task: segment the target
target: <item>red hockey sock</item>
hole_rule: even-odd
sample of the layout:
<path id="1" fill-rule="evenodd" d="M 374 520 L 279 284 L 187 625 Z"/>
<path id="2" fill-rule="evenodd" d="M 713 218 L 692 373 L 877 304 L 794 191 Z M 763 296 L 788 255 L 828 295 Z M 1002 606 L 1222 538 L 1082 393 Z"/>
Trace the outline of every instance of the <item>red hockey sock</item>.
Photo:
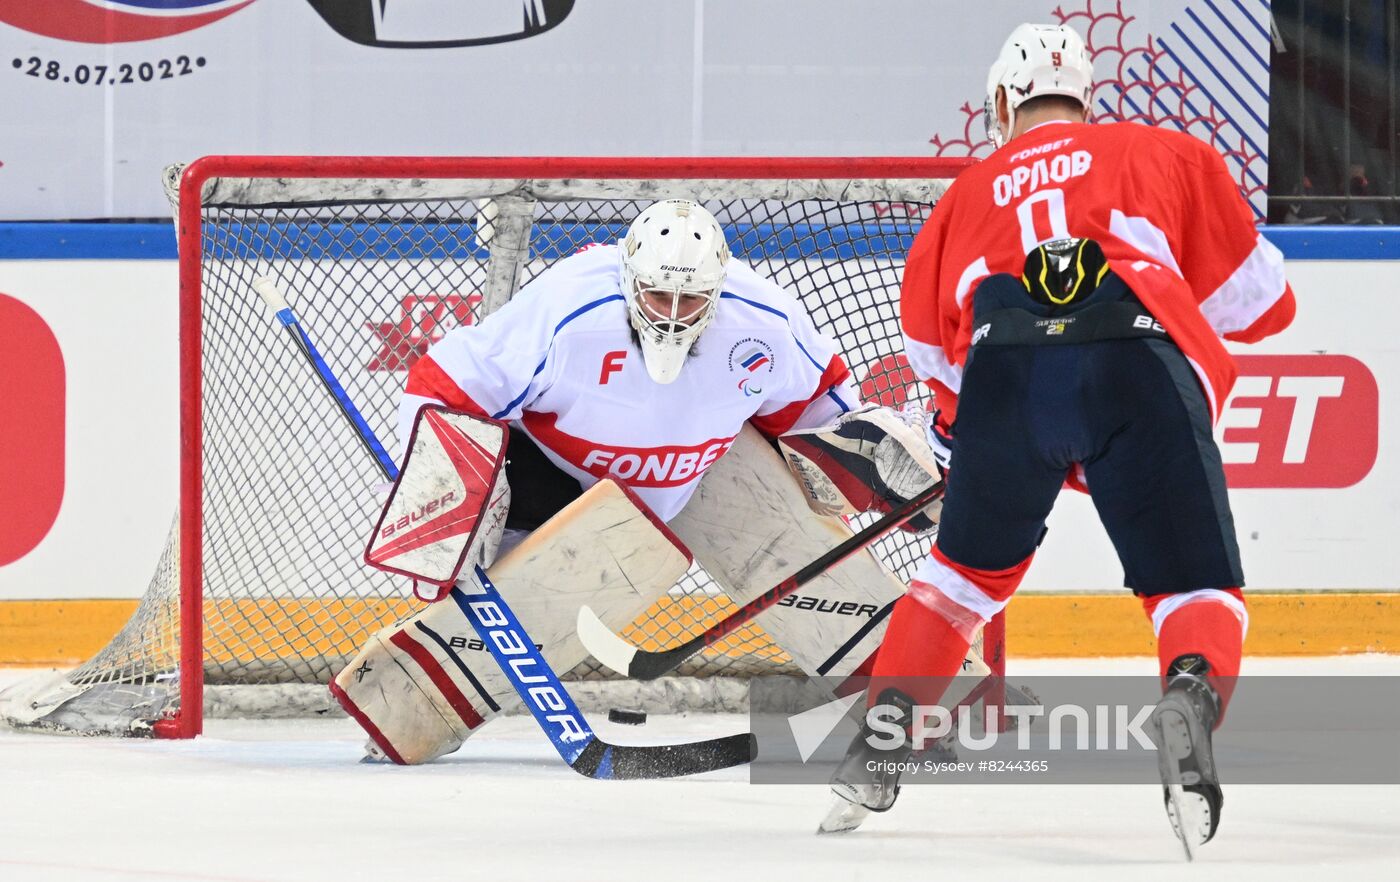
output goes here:
<path id="1" fill-rule="evenodd" d="M 891 619 L 873 668 L 871 685 L 867 695 L 869 704 L 875 704 L 881 692 L 891 686 L 909 694 L 920 704 L 935 704 L 946 689 L 950 678 L 958 674 L 971 642 L 946 618 L 907 594 L 896 602 L 891 614 Z"/>
<path id="2" fill-rule="evenodd" d="M 1198 654 L 1205 658 L 1210 668 L 1209 678 L 1221 699 L 1221 720 L 1240 671 L 1244 630 L 1244 600 L 1238 588 L 1219 590 L 1240 604 L 1237 609 L 1224 598 L 1203 597 L 1186 602 L 1167 613 L 1158 624 L 1158 650 L 1161 676 L 1165 677 L 1169 664 L 1183 655 Z M 1144 606 L 1150 618 L 1162 604 L 1177 595 L 1159 595 L 1144 598 Z"/>

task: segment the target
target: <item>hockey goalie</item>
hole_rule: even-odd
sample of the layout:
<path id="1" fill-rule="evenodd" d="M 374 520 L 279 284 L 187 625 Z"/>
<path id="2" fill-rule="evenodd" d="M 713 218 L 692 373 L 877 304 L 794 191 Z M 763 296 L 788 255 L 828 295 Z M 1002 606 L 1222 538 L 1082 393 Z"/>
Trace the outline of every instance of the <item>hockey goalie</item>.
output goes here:
<path id="1" fill-rule="evenodd" d="M 433 602 L 415 616 L 376 635 L 337 677 L 331 689 L 371 736 L 371 752 L 402 764 L 422 763 L 455 750 L 487 721 L 520 701 L 515 690 L 461 614 L 454 583 L 479 563 L 555 671 L 570 669 L 588 656 L 574 625 L 583 605 L 615 632 L 622 629 L 671 588 L 694 560 L 739 605 L 753 599 L 851 535 L 838 515 L 891 508 L 940 481 L 940 471 L 919 418 L 862 406 L 835 343 L 817 330 L 795 297 L 731 256 L 721 226 L 702 206 L 688 200 L 666 200 L 643 210 L 617 245 L 595 245 L 557 263 L 479 325 L 452 330 L 412 367 L 400 405 L 400 439 L 407 439 L 403 471 L 366 554 L 371 564 L 413 576 L 420 598 Z M 905 587 L 866 549 L 803 587 L 811 601 L 772 606 L 758 620 L 772 638 L 808 674 L 840 677 L 863 672 L 879 644 L 888 612 Z M 935 503 L 912 528 L 932 527 Z M 969 670 L 987 671 L 974 655 Z"/>

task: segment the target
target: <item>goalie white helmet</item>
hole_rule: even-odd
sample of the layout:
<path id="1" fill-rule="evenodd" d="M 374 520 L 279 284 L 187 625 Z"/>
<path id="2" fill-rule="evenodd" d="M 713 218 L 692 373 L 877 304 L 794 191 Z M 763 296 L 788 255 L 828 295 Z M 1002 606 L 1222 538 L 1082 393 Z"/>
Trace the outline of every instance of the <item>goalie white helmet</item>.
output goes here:
<path id="1" fill-rule="evenodd" d="M 653 380 L 666 385 L 676 379 L 693 344 L 713 319 L 731 254 L 719 222 L 698 203 L 683 198 L 660 201 L 644 210 L 631 224 L 620 246 L 622 289 L 629 299 L 629 317 L 638 335 L 647 371 Z"/>
<path id="2" fill-rule="evenodd" d="M 1002 146 L 1015 128 L 1015 115 L 1021 104 L 1030 99 L 1045 96 L 1063 96 L 1072 98 L 1088 109 L 1093 86 L 1092 59 L 1083 40 L 1075 30 L 1065 25 L 1041 25 L 1026 23 L 1017 27 L 1007 39 L 989 73 L 985 111 L 987 135 L 996 147 Z M 997 94 L 999 88 L 1005 88 L 1009 118 L 1006 131 L 1002 132 L 997 115 Z"/>

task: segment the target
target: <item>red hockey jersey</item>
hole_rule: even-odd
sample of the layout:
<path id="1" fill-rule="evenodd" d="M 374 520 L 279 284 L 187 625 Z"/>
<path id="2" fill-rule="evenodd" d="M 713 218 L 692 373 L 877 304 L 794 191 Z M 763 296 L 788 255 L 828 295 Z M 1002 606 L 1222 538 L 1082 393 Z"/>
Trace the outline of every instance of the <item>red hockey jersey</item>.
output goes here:
<path id="1" fill-rule="evenodd" d="M 1292 322 L 1296 302 L 1284 277 L 1282 254 L 1256 230 L 1252 214 L 1220 156 L 1207 143 L 1187 134 L 1135 124 L 1050 123 L 1034 128 L 959 175 L 914 241 L 906 266 L 901 297 L 901 318 L 909 360 L 918 375 L 932 386 L 945 419 L 951 422 L 971 334 L 972 292 L 983 277 L 997 272 L 1021 275 L 1026 254 L 1044 242 L 1072 237 L 1097 239 L 1111 265 L 1184 352 L 1201 381 L 1215 418 L 1234 382 L 1237 370 L 1221 339 L 1253 342 L 1278 332 Z"/>

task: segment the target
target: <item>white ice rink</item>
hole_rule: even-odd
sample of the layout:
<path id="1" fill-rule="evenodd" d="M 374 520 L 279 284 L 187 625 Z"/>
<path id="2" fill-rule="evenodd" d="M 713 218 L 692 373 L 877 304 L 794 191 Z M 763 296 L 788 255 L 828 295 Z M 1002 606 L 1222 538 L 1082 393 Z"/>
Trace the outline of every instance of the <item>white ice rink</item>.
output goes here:
<path id="1" fill-rule="evenodd" d="M 955 786 L 905 788 L 896 808 L 848 836 L 817 838 L 812 833 L 829 800 L 825 787 L 751 786 L 742 768 L 674 782 L 603 782 L 583 779 L 562 764 L 529 718 L 496 720 L 454 756 L 416 769 L 358 764 L 363 737 L 348 719 L 283 722 L 209 721 L 206 736 L 189 743 L 56 738 L 0 732 L 0 880 L 186 880 L 228 882 L 303 880 L 571 879 L 584 880 L 986 880 L 1269 880 L 1400 880 L 1400 786 L 1229 786 L 1220 834 L 1189 868 L 1182 860 L 1155 786 Z M 744 716 L 655 717 L 643 728 L 613 727 L 591 715 L 604 737 L 620 742 L 679 740 L 743 730 Z M 1400 656 L 1248 661 L 1244 673 L 1400 674 Z M 1021 662 L 1009 674 L 1146 673 L 1156 662 L 1144 660 Z M 0 671 L 0 687 L 29 672 Z"/>

